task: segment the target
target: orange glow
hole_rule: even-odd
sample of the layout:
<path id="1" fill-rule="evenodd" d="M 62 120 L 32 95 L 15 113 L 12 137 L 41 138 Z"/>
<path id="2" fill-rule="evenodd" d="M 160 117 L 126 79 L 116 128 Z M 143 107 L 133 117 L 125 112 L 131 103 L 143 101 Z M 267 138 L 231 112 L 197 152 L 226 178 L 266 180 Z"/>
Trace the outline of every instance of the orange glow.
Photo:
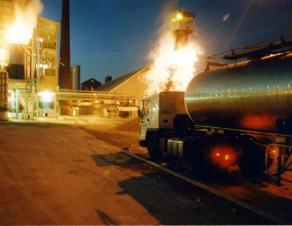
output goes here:
<path id="1" fill-rule="evenodd" d="M 42 11 L 43 7 L 40 1 L 41 0 L 33 0 L 29 1 L 16 1 L 15 4 L 15 16 L 14 20 L 6 29 L 6 39 L 8 43 L 21 44 L 27 45 L 32 37 L 33 35 L 33 31 L 36 26 L 37 21 L 37 17 Z"/>
<path id="2" fill-rule="evenodd" d="M 184 18 L 183 17 L 182 13 L 178 12 L 177 13 L 175 17 L 172 21 L 175 22 L 180 21 Z"/>
<path id="3" fill-rule="evenodd" d="M 276 122 L 276 118 L 269 115 L 247 115 L 249 116 L 245 116 L 241 121 L 241 126 L 242 124 L 243 128 L 261 130 L 270 130 L 274 127 Z"/>
<path id="4" fill-rule="evenodd" d="M 234 166 L 236 163 L 237 157 L 236 150 L 234 150 L 231 146 L 221 145 L 213 148 L 211 152 L 211 159 L 215 165 L 219 166 L 221 168 L 227 168 L 230 166 Z"/>
<path id="5" fill-rule="evenodd" d="M 193 38 L 186 36 L 186 44 L 177 46 L 177 39 L 174 32 L 175 28 L 168 24 L 164 27 L 160 33 L 158 40 L 149 56 L 151 62 L 151 66 L 150 70 L 146 74 L 146 80 L 148 87 L 147 92 L 147 96 L 150 96 L 154 94 L 157 94 L 163 91 L 185 91 L 188 84 L 193 77 L 196 72 L 196 64 L 198 61 L 198 55 L 201 54 L 201 50 Z M 177 14 L 178 19 L 184 16 L 181 14 Z"/>
<path id="6" fill-rule="evenodd" d="M 273 158 L 273 159 L 278 157 L 279 155 L 279 147 L 276 145 L 270 145 L 267 150 L 268 152 L 269 157 Z"/>

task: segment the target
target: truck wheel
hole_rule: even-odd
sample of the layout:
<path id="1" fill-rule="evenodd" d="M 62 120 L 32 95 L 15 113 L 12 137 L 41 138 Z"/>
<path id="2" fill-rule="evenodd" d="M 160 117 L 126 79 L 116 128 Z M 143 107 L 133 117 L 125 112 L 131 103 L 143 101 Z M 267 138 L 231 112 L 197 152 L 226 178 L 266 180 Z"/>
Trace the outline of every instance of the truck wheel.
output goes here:
<path id="1" fill-rule="evenodd" d="M 257 176 L 261 174 L 264 170 L 265 160 L 265 152 L 263 148 L 251 142 L 247 143 L 249 144 L 245 144 L 241 151 L 239 158 L 239 167 L 243 174 L 250 177 L 251 176 Z"/>
<path id="2" fill-rule="evenodd" d="M 151 159 L 154 160 L 160 160 L 162 158 L 162 154 L 160 149 L 159 146 L 159 138 L 157 133 L 151 133 L 147 138 L 147 145 L 148 153 Z"/>
<path id="3" fill-rule="evenodd" d="M 194 142 L 191 149 L 190 156 L 190 160 L 192 169 L 195 175 L 199 176 L 203 176 L 207 174 L 208 172 L 208 161 L 207 157 L 209 152 L 210 152 L 210 147 L 209 149 L 208 145 L 203 142 Z"/>

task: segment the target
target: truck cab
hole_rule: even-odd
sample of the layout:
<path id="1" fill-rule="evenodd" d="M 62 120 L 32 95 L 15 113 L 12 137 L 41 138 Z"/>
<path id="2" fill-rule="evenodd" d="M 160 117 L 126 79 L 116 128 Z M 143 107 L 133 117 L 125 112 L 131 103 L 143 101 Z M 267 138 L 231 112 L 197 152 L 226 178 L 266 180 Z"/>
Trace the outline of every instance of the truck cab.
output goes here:
<path id="1" fill-rule="evenodd" d="M 226 143 L 223 135 L 219 134 L 210 134 L 208 130 L 202 129 L 197 129 L 195 124 L 190 118 L 185 106 L 185 93 L 177 91 L 165 91 L 144 100 L 139 111 L 140 126 L 141 130 L 140 139 L 140 145 L 147 148 L 149 156 L 152 160 L 158 161 L 165 157 L 172 158 L 183 161 L 190 162 L 193 169 L 197 176 L 205 174 L 210 170 L 215 171 L 220 168 L 224 170 L 236 164 L 237 156 L 234 145 L 230 142 Z"/>
<path id="2" fill-rule="evenodd" d="M 184 101 L 184 92 L 174 91 L 166 91 L 152 96 L 144 100 L 140 111 L 140 116 L 139 114 L 141 128 L 140 143 L 145 144 L 147 135 L 147 133 L 171 130 L 174 128 L 174 120 L 176 116 L 181 115 L 187 115 L 185 108 Z"/>

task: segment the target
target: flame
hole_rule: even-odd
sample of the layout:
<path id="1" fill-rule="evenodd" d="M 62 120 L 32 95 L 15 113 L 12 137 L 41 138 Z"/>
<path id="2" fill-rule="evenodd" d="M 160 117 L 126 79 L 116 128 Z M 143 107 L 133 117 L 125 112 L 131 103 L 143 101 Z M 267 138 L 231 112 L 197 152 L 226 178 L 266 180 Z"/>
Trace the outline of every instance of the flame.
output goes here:
<path id="1" fill-rule="evenodd" d="M 8 43 L 21 44 L 27 45 L 32 37 L 33 35 L 34 28 L 36 27 L 37 20 L 37 16 L 42 12 L 43 8 L 43 6 L 40 0 L 16 0 L 15 3 L 14 7 L 15 11 L 15 16 L 14 20 L 8 27 L 6 31 L 6 38 Z"/>
<path id="2" fill-rule="evenodd" d="M 185 91 L 188 84 L 194 75 L 196 71 L 195 65 L 198 60 L 198 55 L 201 54 L 201 50 L 194 40 L 189 40 L 186 44 L 178 46 L 176 38 L 172 29 L 169 27 L 163 31 L 159 38 L 156 46 L 150 54 L 151 68 L 146 74 L 146 78 L 148 86 L 147 93 L 148 96 L 158 93 L 162 91 Z"/>

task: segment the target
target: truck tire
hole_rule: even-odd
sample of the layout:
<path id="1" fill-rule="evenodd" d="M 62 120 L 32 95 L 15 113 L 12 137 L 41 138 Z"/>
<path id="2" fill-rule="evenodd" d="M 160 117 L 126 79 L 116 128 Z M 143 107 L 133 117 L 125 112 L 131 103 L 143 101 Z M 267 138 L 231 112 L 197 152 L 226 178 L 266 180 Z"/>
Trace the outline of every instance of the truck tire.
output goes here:
<path id="1" fill-rule="evenodd" d="M 157 132 L 152 132 L 148 134 L 147 135 L 147 147 L 149 156 L 151 160 L 160 160 L 162 157 L 162 153 L 159 147 L 159 133 Z"/>
<path id="2" fill-rule="evenodd" d="M 265 149 L 260 146 L 250 141 L 245 141 L 243 144 L 239 158 L 239 167 L 243 175 L 250 177 L 255 177 L 259 175 L 264 171 L 265 165 Z"/>
<path id="3" fill-rule="evenodd" d="M 208 145 L 205 142 L 201 141 L 196 141 L 198 142 L 193 142 L 191 149 L 191 152 L 189 153 L 191 166 L 194 174 L 201 177 L 207 175 L 208 173 L 208 165 L 209 167 L 208 159 L 208 155 L 210 151 L 210 149 Z"/>

